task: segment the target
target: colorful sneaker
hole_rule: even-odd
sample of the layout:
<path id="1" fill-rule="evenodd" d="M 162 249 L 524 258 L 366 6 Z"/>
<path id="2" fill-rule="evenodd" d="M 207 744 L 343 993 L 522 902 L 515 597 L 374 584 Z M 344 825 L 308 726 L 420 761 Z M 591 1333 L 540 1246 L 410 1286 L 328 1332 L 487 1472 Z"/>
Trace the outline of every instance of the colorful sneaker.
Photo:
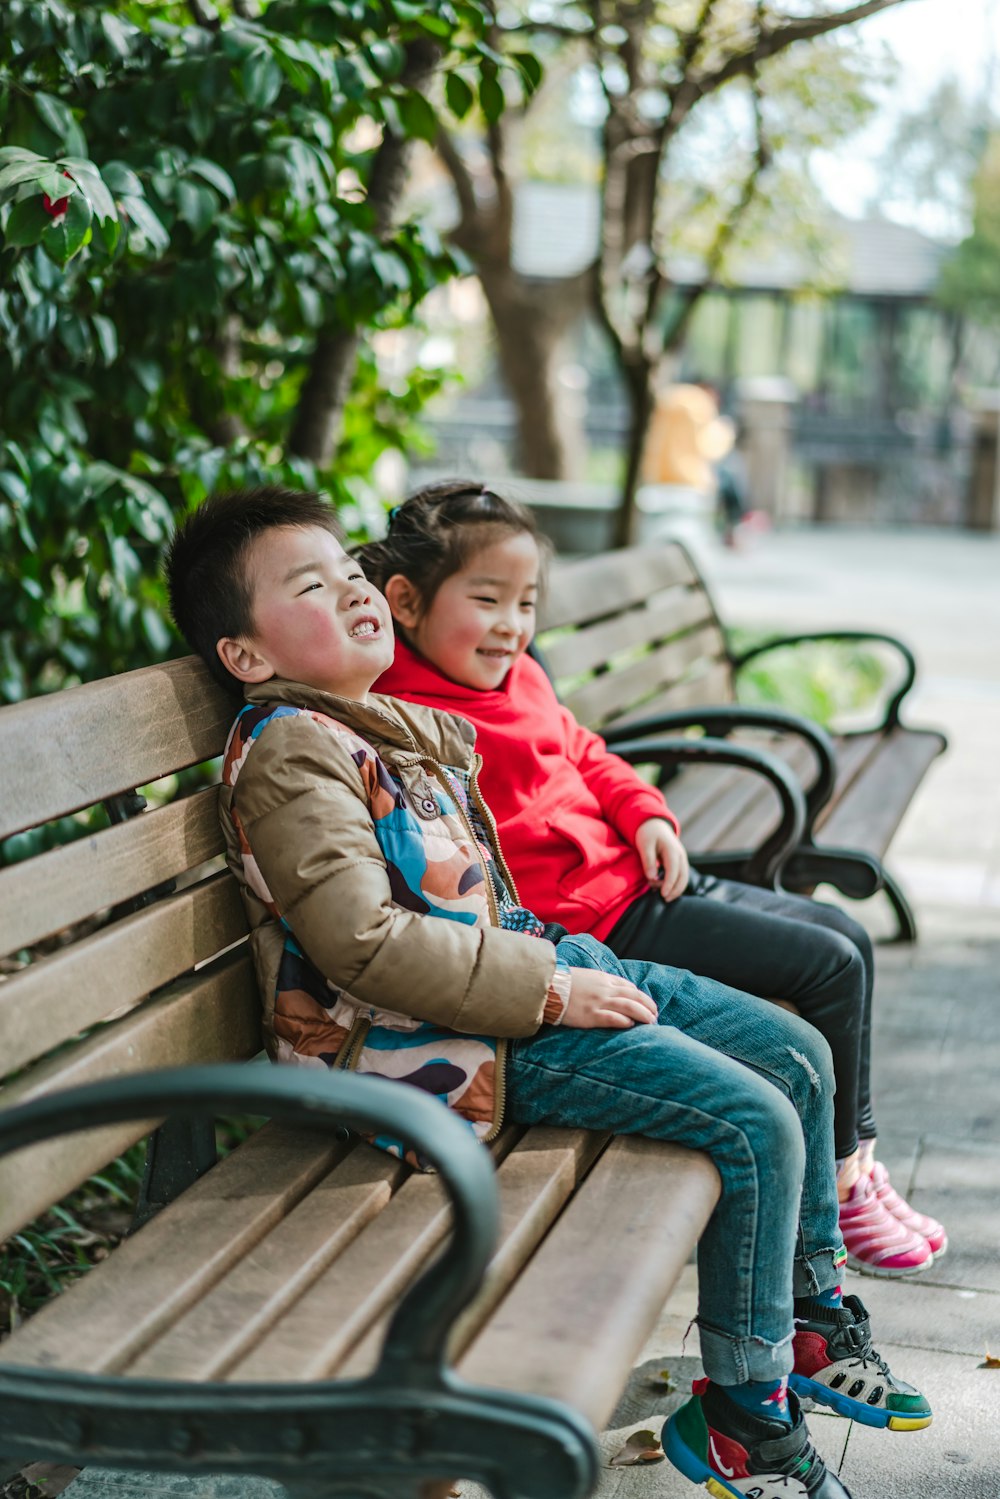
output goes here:
<path id="1" fill-rule="evenodd" d="M 833 1310 L 814 1300 L 809 1304 L 806 1317 L 797 1315 L 794 1342 L 794 1369 L 788 1384 L 800 1396 L 807 1396 L 862 1424 L 899 1431 L 914 1430 L 928 1426 L 933 1421 L 930 1406 L 923 1394 L 894 1376 L 883 1358 L 872 1347 L 869 1315 L 858 1297 L 848 1294 L 841 1307 Z"/>
<path id="2" fill-rule="evenodd" d="M 839 1205 L 839 1222 L 846 1249 L 848 1266 L 864 1274 L 881 1277 L 898 1277 L 914 1274 L 930 1267 L 933 1262 L 933 1255 L 929 1244 L 923 1236 L 910 1230 L 893 1215 L 878 1197 L 871 1177 L 863 1174 L 854 1185 L 847 1199 Z"/>
<path id="3" fill-rule="evenodd" d="M 892 1186 L 887 1168 L 880 1162 L 875 1161 L 872 1167 L 871 1178 L 875 1195 L 890 1214 L 906 1228 L 926 1239 L 935 1259 L 947 1252 L 948 1238 L 943 1225 L 931 1217 L 914 1210 Z"/>
<path id="4" fill-rule="evenodd" d="M 812 1443 L 795 1394 L 787 1395 L 793 1424 L 763 1419 L 733 1403 L 720 1387 L 703 1378 L 692 1383 L 693 1396 L 665 1422 L 662 1439 L 667 1457 L 678 1470 L 695 1483 L 702 1484 L 717 1499 L 851 1499 L 848 1490 L 827 1468 Z"/>

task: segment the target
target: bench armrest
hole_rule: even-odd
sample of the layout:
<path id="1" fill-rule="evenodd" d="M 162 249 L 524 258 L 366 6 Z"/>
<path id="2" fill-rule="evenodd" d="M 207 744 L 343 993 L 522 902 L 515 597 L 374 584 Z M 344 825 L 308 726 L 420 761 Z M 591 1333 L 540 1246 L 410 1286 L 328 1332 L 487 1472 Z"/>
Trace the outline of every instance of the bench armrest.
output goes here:
<path id="1" fill-rule="evenodd" d="M 379 1372 L 441 1369 L 451 1325 L 479 1287 L 497 1241 L 499 1225 L 498 1195 L 491 1158 L 468 1127 L 435 1098 L 392 1081 L 336 1070 L 318 1075 L 291 1068 L 251 1067 L 244 1064 L 189 1067 L 146 1072 L 61 1091 L 0 1112 L 0 1156 L 54 1136 L 137 1119 L 215 1114 L 262 1114 L 304 1127 L 333 1129 L 345 1126 L 363 1133 L 390 1134 L 413 1146 L 438 1168 L 451 1201 L 454 1227 L 446 1248 L 403 1297 L 387 1333 Z"/>
<path id="2" fill-rule="evenodd" d="M 836 754 L 830 735 L 819 725 L 795 713 L 778 708 L 726 704 L 709 707 L 671 710 L 602 731 L 606 744 L 617 754 L 622 755 L 621 744 L 644 736 L 678 732 L 693 727 L 703 728 L 706 735 L 722 740 L 739 727 L 761 728 L 794 735 L 806 741 L 817 759 L 817 772 L 810 784 L 805 787 L 806 831 L 811 830 L 817 816 L 833 795 L 836 779 Z M 768 760 L 779 764 L 778 757 L 759 750 Z"/>
<path id="3" fill-rule="evenodd" d="M 613 751 L 631 764 L 657 764 L 664 768 L 685 764 L 729 765 L 752 771 L 768 780 L 778 795 L 781 811 L 779 826 L 746 860 L 743 876 L 748 882 L 778 888 L 783 867 L 802 840 L 807 820 L 806 801 L 799 783 L 793 772 L 776 757 L 756 748 L 710 737 L 695 739 L 662 737 L 650 739 L 632 739 L 616 742 Z"/>
<path id="4" fill-rule="evenodd" d="M 916 661 L 910 649 L 896 637 L 879 632 L 837 630 L 813 632 L 773 638 L 749 649 L 731 659 L 732 671 L 737 672 L 752 659 L 776 649 L 810 642 L 833 641 L 861 643 L 870 642 L 888 645 L 898 652 L 902 660 L 904 669 L 903 680 L 887 704 L 883 721 L 874 727 L 881 733 L 898 725 L 900 706 L 913 685 L 916 677 Z"/>

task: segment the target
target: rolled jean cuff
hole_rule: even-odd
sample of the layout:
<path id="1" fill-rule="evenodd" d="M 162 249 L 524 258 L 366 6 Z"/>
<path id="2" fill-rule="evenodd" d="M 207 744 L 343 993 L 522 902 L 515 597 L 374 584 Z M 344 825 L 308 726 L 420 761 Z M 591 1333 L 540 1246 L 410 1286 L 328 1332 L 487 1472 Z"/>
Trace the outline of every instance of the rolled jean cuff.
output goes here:
<path id="1" fill-rule="evenodd" d="M 815 1296 L 842 1284 L 847 1255 L 843 1243 L 829 1248 L 815 1251 L 805 1258 L 796 1258 L 793 1265 L 793 1297 Z"/>
<path id="2" fill-rule="evenodd" d="M 724 1385 L 742 1384 L 749 1380 L 763 1382 L 779 1379 L 792 1372 L 794 1361 L 792 1333 L 775 1344 L 755 1337 L 737 1337 L 708 1326 L 698 1319 L 702 1363 L 707 1375 L 714 1383 Z"/>

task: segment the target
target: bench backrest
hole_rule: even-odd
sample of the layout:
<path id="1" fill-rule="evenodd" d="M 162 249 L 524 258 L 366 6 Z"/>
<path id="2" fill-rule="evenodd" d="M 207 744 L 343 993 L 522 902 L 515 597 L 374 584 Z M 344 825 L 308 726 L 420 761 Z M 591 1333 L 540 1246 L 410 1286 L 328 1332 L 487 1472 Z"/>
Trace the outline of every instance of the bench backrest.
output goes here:
<path id="1" fill-rule="evenodd" d="M 221 867 L 222 840 L 213 786 L 0 870 L 0 954 L 6 957 L 0 991 L 0 1107 L 68 1086 L 152 1067 L 251 1057 L 260 1049 L 259 1009 L 245 940 L 246 925 L 235 882 Z M 233 705 L 193 657 L 71 689 L 0 710 L 0 762 L 4 792 L 0 809 L 0 838 L 42 826 L 221 754 L 234 713 Z M 148 1132 L 148 1122 L 71 1136 L 0 1160 L 0 1241 Z M 135 911 L 135 900 L 176 879 L 178 888 Z"/>
<path id="2" fill-rule="evenodd" d="M 245 939 L 246 925 L 234 880 L 224 870 L 214 785 L 0 870 L 0 1048 L 0 1108 L 78 1083 L 158 1066 L 250 1057 L 260 1049 L 259 1008 Z M 727 700 L 731 695 L 723 634 L 697 570 L 682 546 L 672 544 L 554 565 L 543 613 L 546 657 L 567 703 L 584 722 L 597 727 L 656 709 Z M 220 755 L 232 720 L 234 706 L 193 657 L 71 689 L 0 710 L 0 764 L 3 768 L 0 840 L 89 808 Z M 0 1161 L 0 1240 L 21 1227 L 148 1131 L 148 1122 L 69 1137 Z M 172 880 L 179 885 L 173 894 L 157 889 Z"/>
<path id="3" fill-rule="evenodd" d="M 734 693 L 724 633 L 705 585 L 690 555 L 680 543 L 670 542 L 652 547 L 637 547 L 570 562 L 554 563 L 540 613 L 540 645 L 564 703 L 587 726 L 599 729 L 650 713 L 733 701 Z"/>

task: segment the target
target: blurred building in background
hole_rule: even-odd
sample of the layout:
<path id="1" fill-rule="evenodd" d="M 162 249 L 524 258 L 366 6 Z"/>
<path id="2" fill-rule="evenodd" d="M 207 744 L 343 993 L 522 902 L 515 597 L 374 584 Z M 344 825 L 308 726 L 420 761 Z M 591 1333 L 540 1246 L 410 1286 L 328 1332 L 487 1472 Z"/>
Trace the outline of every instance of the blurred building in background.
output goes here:
<path id="1" fill-rule="evenodd" d="M 999 403 L 991 394 L 1000 383 L 1000 335 L 995 328 L 975 326 L 936 305 L 934 291 L 949 246 L 884 218 L 851 219 L 832 213 L 805 243 L 734 258 L 727 284 L 712 287 L 699 302 L 672 375 L 678 380 L 710 382 L 737 428 L 751 502 L 780 521 L 969 525 L 991 529 L 999 524 L 995 458 Z M 578 427 L 577 471 L 568 478 L 585 493 L 614 489 L 618 476 L 627 413 L 615 369 L 598 327 L 585 315 L 566 338 L 559 376 L 572 419 Z M 519 272 L 543 282 L 576 276 L 592 262 L 597 248 L 599 196 L 593 187 L 529 182 L 517 189 L 514 257 Z M 515 414 L 494 366 L 482 357 L 479 372 L 432 410 L 429 424 L 438 446 L 425 471 L 499 475 L 515 472 Z M 679 257 L 669 268 L 678 290 L 704 279 L 700 264 Z M 476 321 L 476 300 L 453 286 L 451 296 L 465 297 L 459 321 Z"/>

